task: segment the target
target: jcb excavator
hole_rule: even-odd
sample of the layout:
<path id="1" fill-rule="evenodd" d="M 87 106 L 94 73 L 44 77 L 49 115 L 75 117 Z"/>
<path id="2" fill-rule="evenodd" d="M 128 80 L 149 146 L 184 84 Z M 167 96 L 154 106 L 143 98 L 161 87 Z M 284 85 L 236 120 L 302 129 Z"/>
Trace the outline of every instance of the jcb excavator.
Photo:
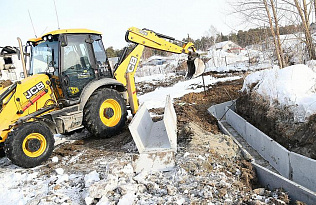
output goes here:
<path id="1" fill-rule="evenodd" d="M 27 47 L 30 52 L 30 68 L 27 74 L 24 59 L 25 52 L 20 52 L 24 70 L 25 79 L 17 82 L 6 88 L 0 90 L 0 144 L 8 158 L 16 165 L 27 168 L 37 166 L 48 159 L 54 148 L 54 133 L 67 133 L 85 127 L 94 135 L 100 137 L 108 137 L 119 133 L 125 124 L 127 115 L 127 109 L 131 110 L 134 115 L 138 109 L 138 104 L 134 79 L 134 75 L 141 58 L 144 47 L 148 47 L 174 53 L 188 53 L 188 78 L 196 76 L 203 73 L 205 66 L 196 53 L 193 43 L 186 43 L 182 47 L 168 41 L 175 39 L 146 29 L 139 29 L 131 26 L 126 33 L 126 40 L 135 44 L 134 48 L 129 54 L 125 51 L 114 68 L 110 68 L 103 45 L 100 32 L 84 29 L 69 29 L 52 31 L 39 38 L 31 39 L 27 42 Z M 23 45 L 19 39 L 21 51 Z"/>

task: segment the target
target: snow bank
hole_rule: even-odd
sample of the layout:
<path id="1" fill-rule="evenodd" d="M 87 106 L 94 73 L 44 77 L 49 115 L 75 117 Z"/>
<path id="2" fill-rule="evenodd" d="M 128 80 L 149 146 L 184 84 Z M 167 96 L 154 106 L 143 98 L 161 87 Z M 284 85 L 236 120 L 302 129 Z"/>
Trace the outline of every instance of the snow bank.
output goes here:
<path id="1" fill-rule="evenodd" d="M 316 73 L 310 68 L 305 65 L 299 64 L 300 65 L 295 65 L 281 69 L 275 68 L 267 70 L 259 71 L 247 76 L 244 82 L 242 90 L 249 92 L 250 90 L 254 91 L 270 102 L 270 104 L 277 102 L 282 106 L 286 106 L 293 110 L 295 121 L 303 122 L 311 115 L 316 113 Z"/>
<path id="2" fill-rule="evenodd" d="M 213 71 L 214 72 L 221 72 L 244 71 L 248 71 L 248 70 L 252 71 L 262 69 L 271 68 L 271 61 L 269 60 L 265 60 L 264 54 L 260 51 L 251 49 L 246 49 L 248 50 L 243 50 L 238 54 L 234 53 L 230 53 L 220 50 L 210 50 L 207 57 L 210 59 L 206 64 L 206 68 L 205 72 Z"/>

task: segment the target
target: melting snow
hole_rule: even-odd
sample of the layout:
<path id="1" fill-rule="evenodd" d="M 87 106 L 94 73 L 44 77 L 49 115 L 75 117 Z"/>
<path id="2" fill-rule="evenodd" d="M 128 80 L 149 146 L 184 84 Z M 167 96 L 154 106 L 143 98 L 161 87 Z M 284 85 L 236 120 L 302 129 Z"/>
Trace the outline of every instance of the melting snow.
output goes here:
<path id="1" fill-rule="evenodd" d="M 244 82 L 243 86 L 242 91 L 246 91 L 253 90 L 262 96 L 272 104 L 276 101 L 282 106 L 290 107 L 294 113 L 296 120 L 301 122 L 306 120 L 310 116 L 316 112 L 316 73 L 310 68 L 305 65 L 299 64 L 280 69 L 277 67 L 267 70 L 259 71 L 247 76 Z"/>

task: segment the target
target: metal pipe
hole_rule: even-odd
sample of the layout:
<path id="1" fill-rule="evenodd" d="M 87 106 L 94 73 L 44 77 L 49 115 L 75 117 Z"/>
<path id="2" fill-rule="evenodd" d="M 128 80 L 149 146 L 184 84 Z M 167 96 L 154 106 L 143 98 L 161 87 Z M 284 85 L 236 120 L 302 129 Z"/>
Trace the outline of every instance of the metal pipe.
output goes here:
<path id="1" fill-rule="evenodd" d="M 19 41 L 19 46 L 21 58 L 23 69 L 25 79 L 27 76 L 28 78 L 27 73 L 26 66 L 24 57 L 24 53 L 22 45 L 22 42 L 20 38 L 18 37 L 17 36 L 18 43 Z"/>

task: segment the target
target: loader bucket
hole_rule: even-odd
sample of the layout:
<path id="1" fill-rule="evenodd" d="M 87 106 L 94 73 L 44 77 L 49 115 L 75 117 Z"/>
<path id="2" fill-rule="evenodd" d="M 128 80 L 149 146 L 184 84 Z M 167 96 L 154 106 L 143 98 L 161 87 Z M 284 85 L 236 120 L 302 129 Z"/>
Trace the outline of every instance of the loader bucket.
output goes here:
<path id="1" fill-rule="evenodd" d="M 188 70 L 186 77 L 186 79 L 189 79 L 197 77 L 203 74 L 205 70 L 205 65 L 203 61 L 199 58 L 197 53 L 192 53 L 194 54 L 189 54 L 187 62 Z"/>

